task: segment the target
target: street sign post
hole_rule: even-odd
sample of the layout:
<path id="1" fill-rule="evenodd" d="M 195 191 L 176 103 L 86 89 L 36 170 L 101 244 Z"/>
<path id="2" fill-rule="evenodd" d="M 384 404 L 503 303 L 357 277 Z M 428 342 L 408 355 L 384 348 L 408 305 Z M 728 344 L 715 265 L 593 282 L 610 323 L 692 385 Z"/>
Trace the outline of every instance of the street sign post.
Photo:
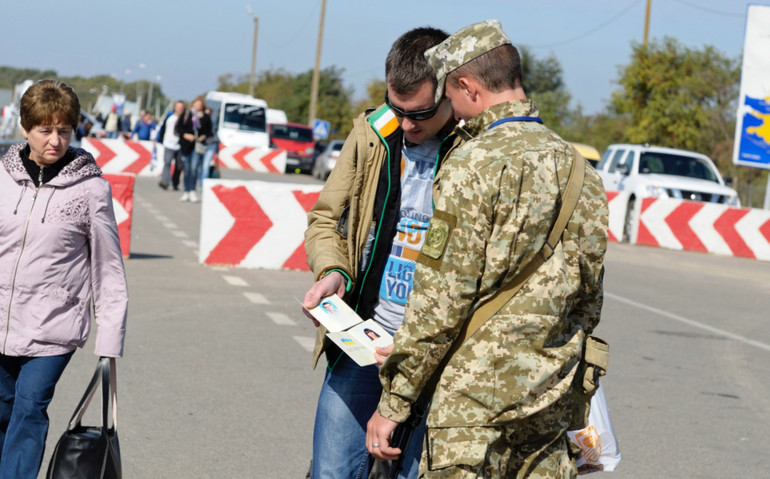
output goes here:
<path id="1" fill-rule="evenodd" d="M 314 136 L 318 139 L 327 139 L 329 135 L 330 129 L 330 122 L 318 119 L 314 119 L 313 132 Z"/>

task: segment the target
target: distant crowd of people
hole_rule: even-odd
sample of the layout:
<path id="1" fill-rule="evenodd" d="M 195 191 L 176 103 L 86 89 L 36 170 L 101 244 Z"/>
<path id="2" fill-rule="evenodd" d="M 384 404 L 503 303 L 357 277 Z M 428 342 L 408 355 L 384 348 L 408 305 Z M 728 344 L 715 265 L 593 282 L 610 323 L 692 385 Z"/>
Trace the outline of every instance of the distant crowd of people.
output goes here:
<path id="1" fill-rule="evenodd" d="M 122 139 L 150 140 L 163 146 L 163 166 L 159 186 L 166 191 L 170 186 L 176 191 L 182 186 L 183 194 L 179 201 L 195 203 L 199 201 L 198 193 L 203 180 L 211 176 L 213 160 L 219 146 L 219 142 L 210 109 L 206 105 L 204 99 L 199 97 L 192 101 L 189 110 L 184 101 L 179 100 L 175 102 L 173 110 L 167 113 L 160 122 L 156 122 L 153 114 L 149 111 L 141 111 L 139 120 L 133 121 L 129 112 L 121 115 L 117 106 L 113 105 L 105 117 L 100 112 L 94 119 L 100 123 L 104 131 L 104 137 L 108 139 Z M 76 134 L 78 139 L 90 136 L 93 126 L 89 120 L 79 122 Z"/>

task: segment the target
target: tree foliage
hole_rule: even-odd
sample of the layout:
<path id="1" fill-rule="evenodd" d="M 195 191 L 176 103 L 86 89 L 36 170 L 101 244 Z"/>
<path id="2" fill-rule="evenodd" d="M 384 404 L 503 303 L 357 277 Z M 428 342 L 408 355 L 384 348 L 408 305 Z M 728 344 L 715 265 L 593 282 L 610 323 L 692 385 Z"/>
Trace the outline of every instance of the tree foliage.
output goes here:
<path id="1" fill-rule="evenodd" d="M 667 36 L 664 40 L 646 44 L 634 44 L 630 63 L 620 69 L 619 90 L 614 92 L 612 98 L 612 107 L 619 116 L 628 116 L 630 121 L 626 133 L 628 140 L 634 143 L 649 143 L 697 151 L 708 154 L 713 152 L 717 143 L 732 140 L 735 106 L 738 91 L 740 72 L 737 60 L 728 58 L 709 46 L 701 50 L 694 50 L 683 46 L 674 39 Z"/>
<path id="2" fill-rule="evenodd" d="M 0 88 L 13 90 L 15 86 L 27 80 L 37 81 L 44 79 L 51 79 L 63 81 L 71 86 L 77 94 L 83 109 L 90 110 L 94 106 L 99 95 L 110 95 L 114 93 L 123 93 L 129 101 L 136 100 L 137 93 L 143 94 L 143 103 L 146 102 L 148 92 L 152 84 L 153 96 L 152 105 L 159 105 L 160 110 L 166 107 L 169 100 L 163 92 L 160 84 L 141 80 L 129 83 L 125 83 L 108 75 L 98 75 L 91 77 L 74 76 L 74 77 L 61 76 L 54 70 L 19 69 L 6 66 L 0 66 Z"/>

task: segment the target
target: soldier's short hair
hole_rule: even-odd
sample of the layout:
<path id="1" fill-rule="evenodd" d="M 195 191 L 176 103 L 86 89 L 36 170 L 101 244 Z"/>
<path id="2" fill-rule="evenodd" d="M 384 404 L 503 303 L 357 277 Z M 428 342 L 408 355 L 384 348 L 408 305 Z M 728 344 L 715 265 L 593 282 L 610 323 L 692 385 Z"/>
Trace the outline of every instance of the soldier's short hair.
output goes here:
<path id="1" fill-rule="evenodd" d="M 439 44 L 449 37 L 448 33 L 442 30 L 430 27 L 419 27 L 406 32 L 396 40 L 386 58 L 385 70 L 387 83 L 394 92 L 402 95 L 414 92 L 428 80 L 435 89 L 436 83 L 436 78 L 424 55 L 425 51 Z"/>
<path id="2" fill-rule="evenodd" d="M 31 131 L 35 127 L 41 125 L 51 125 L 58 122 L 77 128 L 80 118 L 80 104 L 77 95 L 72 87 L 63 82 L 45 79 L 36 82 L 26 90 L 20 101 L 20 118 L 22 127 L 27 131 Z"/>
<path id="3" fill-rule="evenodd" d="M 491 91 L 499 91 L 504 88 L 515 86 L 516 82 L 521 80 L 521 64 L 518 52 L 502 29 L 500 22 L 496 20 L 487 20 L 463 28 L 449 37 L 440 44 L 426 51 L 425 55 L 437 78 L 436 101 L 440 101 L 444 93 L 444 86 L 448 76 L 459 70 L 464 76 L 471 76 L 478 80 L 483 86 Z"/>
<path id="4" fill-rule="evenodd" d="M 506 89 L 513 89 L 522 78 L 522 73 L 520 57 L 517 48 L 509 44 L 497 47 L 475 58 L 447 75 L 446 82 L 454 86 L 458 86 L 460 77 L 467 76 L 474 78 L 486 89 L 492 92 L 499 92 Z"/>

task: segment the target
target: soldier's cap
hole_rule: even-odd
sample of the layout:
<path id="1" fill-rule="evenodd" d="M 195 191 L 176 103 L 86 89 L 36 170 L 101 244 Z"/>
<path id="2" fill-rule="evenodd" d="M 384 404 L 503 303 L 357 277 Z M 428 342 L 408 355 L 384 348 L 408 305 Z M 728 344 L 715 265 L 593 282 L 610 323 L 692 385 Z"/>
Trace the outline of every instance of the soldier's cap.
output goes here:
<path id="1" fill-rule="evenodd" d="M 503 31 L 499 20 L 492 19 L 467 26 L 453 34 L 441 43 L 427 50 L 424 55 L 436 75 L 438 83 L 435 95 L 435 103 L 440 102 L 443 96 L 446 77 L 453 71 L 479 56 L 497 47 L 512 43 Z"/>

